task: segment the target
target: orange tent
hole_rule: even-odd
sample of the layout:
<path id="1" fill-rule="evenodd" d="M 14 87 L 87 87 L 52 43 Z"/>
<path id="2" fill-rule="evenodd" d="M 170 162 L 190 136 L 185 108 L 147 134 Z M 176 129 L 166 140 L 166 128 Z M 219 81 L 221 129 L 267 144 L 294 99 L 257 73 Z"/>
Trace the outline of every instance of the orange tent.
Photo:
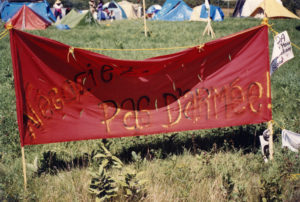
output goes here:
<path id="1" fill-rule="evenodd" d="M 45 29 L 51 24 L 45 20 L 36 13 L 31 9 L 25 5 L 6 23 L 6 25 L 11 24 L 14 28 L 24 30 L 38 30 Z"/>

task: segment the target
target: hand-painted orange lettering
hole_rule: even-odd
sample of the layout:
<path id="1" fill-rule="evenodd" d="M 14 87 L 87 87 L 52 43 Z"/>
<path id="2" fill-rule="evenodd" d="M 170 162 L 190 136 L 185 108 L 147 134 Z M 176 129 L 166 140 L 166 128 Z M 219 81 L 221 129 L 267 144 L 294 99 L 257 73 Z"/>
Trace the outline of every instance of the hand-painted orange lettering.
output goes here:
<path id="1" fill-rule="evenodd" d="M 56 110 L 60 110 L 63 109 L 63 104 L 64 106 L 63 100 L 60 96 L 59 98 L 58 91 L 58 89 L 54 87 L 55 88 L 52 88 L 49 92 L 49 94 L 51 101 L 52 104 Z"/>
<path id="2" fill-rule="evenodd" d="M 221 116 L 226 119 L 227 117 L 227 103 L 228 105 L 227 96 L 227 90 L 224 86 L 219 90 L 215 88 L 211 89 L 213 100 L 214 109 L 214 113 L 215 119 L 219 119 Z"/>
<path id="3" fill-rule="evenodd" d="M 252 112 L 256 113 L 260 112 L 260 111 L 262 107 L 262 103 L 261 103 L 258 101 L 262 98 L 263 92 L 263 88 L 261 84 L 262 83 L 256 82 L 252 83 L 251 83 L 248 88 L 248 101 L 250 109 Z"/>
<path id="4" fill-rule="evenodd" d="M 240 79 L 238 78 L 237 77 L 230 85 L 230 93 L 229 91 L 230 99 L 231 108 L 233 112 L 233 113 L 237 114 L 241 114 L 241 113 L 245 112 L 246 106 L 245 102 L 245 98 L 242 87 L 237 84 L 238 83 Z"/>
<path id="5" fill-rule="evenodd" d="M 167 110 L 169 122 L 168 124 L 162 124 L 162 127 L 167 128 L 169 128 L 177 124 L 178 124 L 181 119 L 181 103 L 179 99 L 174 95 L 169 93 L 164 93 L 163 96 L 165 100 L 165 105 L 167 106 Z M 172 110 L 171 107 L 171 98 L 174 103 L 172 105 L 176 105 L 175 104 L 176 101 L 177 105 L 178 110 L 174 110 L 175 108 L 175 106 Z M 174 112 L 177 112 L 177 117 L 173 118 L 172 113 L 174 116 Z"/>
<path id="6" fill-rule="evenodd" d="M 112 100 L 107 100 L 105 101 L 104 101 L 98 105 L 100 109 L 104 110 L 103 111 L 103 115 L 104 119 L 101 122 L 101 123 L 106 125 L 106 129 L 107 133 L 110 133 L 110 124 L 112 120 L 116 117 L 120 110 L 117 102 L 116 102 Z"/>

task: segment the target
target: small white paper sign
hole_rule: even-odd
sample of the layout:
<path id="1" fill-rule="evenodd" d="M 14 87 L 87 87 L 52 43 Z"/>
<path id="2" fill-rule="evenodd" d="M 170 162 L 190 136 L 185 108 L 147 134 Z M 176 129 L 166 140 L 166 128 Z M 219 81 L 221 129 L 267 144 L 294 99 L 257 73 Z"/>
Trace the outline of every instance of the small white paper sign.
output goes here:
<path id="1" fill-rule="evenodd" d="M 287 31 L 283 31 L 285 32 L 280 33 L 274 37 L 274 44 L 271 62 L 270 74 L 271 74 L 275 71 L 283 64 L 294 57 L 291 44 L 290 39 L 288 35 Z"/>

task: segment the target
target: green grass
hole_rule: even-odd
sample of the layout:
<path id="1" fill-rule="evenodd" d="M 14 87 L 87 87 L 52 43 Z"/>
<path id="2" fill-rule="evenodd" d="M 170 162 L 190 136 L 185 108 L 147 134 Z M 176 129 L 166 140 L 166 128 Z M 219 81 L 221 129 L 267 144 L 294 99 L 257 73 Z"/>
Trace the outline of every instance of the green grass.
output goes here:
<path id="1" fill-rule="evenodd" d="M 289 200 L 300 194 L 296 188 L 295 193 L 289 192 L 289 188 L 299 187 L 299 181 L 288 181 L 287 176 L 292 173 L 300 172 L 299 159 L 298 155 L 280 149 L 280 128 L 275 125 L 277 142 L 275 146 L 275 163 L 264 164 L 258 148 L 257 136 L 265 129 L 265 124 L 229 128 L 177 133 L 162 135 L 111 139 L 110 150 L 128 164 L 124 167 L 133 167 L 140 171 L 144 171 L 149 182 L 146 186 L 147 193 L 146 200 L 151 201 L 207 201 L 219 201 L 234 200 L 243 201 L 243 197 L 251 201 L 257 201 L 265 195 L 269 189 L 281 192 L 274 195 L 278 198 L 282 197 Z M 132 49 L 139 48 L 157 48 L 198 45 L 211 40 L 209 36 L 202 34 L 206 24 L 202 22 L 168 22 L 146 21 L 151 37 L 145 37 L 143 31 L 143 24 L 142 20 L 132 21 L 125 20 L 105 23 L 98 27 L 85 26 L 63 31 L 58 30 L 54 27 L 41 31 L 31 31 L 31 33 L 53 39 L 75 47 L 105 48 L 109 49 L 114 48 Z M 57 162 L 64 163 L 48 166 L 59 171 L 55 176 L 45 173 L 38 175 L 32 170 L 28 169 L 28 199 L 40 201 L 87 201 L 92 199 L 87 190 L 90 178 L 86 167 L 76 160 L 86 154 L 91 154 L 93 150 L 97 149 L 100 140 L 86 141 L 29 146 L 25 148 L 27 162 L 32 163 L 37 156 L 39 163 L 39 168 L 47 167 L 44 152 L 52 151 L 57 153 Z M 20 147 L 16 116 L 15 99 L 12 67 L 9 43 L 9 37 L 0 40 L 0 189 L 0 201 L 5 199 L 20 200 L 24 197 Z M 271 77 L 272 86 L 273 119 L 282 127 L 300 133 L 300 49 L 293 48 L 295 58 L 282 66 Z M 258 25 L 262 22 L 255 19 L 238 19 L 228 18 L 223 22 L 213 22 L 212 26 L 218 38 Z M 178 50 L 142 51 L 97 51 L 101 53 L 115 58 L 138 60 L 179 51 Z M 300 22 L 296 20 L 270 20 L 274 25 L 274 29 L 279 32 L 287 30 L 292 41 L 300 47 Z M 142 158 L 150 157 L 152 161 L 133 162 L 131 156 L 132 150 L 140 154 Z M 273 44 L 271 32 L 269 39 L 271 51 Z M 198 157 L 191 155 L 192 151 L 201 155 Z M 295 162 L 291 166 L 288 161 Z M 286 174 L 282 177 L 278 177 L 282 173 Z M 208 154 L 205 158 L 204 151 Z M 234 184 L 233 189 L 229 188 Z"/>

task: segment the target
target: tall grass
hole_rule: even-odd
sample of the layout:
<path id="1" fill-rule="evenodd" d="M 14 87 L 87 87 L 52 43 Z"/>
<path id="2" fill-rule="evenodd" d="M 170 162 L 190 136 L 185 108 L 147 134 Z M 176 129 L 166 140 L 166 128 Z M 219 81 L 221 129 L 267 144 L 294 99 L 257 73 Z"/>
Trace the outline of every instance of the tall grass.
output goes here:
<path id="1" fill-rule="evenodd" d="M 267 190 L 272 190 L 277 187 L 275 196 L 291 200 L 299 190 L 294 193 L 283 187 L 287 182 L 294 188 L 299 181 L 288 181 L 287 174 L 300 172 L 299 156 L 280 149 L 280 127 L 275 125 L 276 132 L 275 136 L 278 142 L 275 147 L 276 160 L 269 164 L 264 164 L 258 149 L 257 135 L 265 129 L 265 124 L 258 125 L 178 133 L 163 135 L 112 139 L 108 141 L 113 143 L 110 150 L 126 162 L 128 167 L 135 167 L 138 171 L 145 171 L 145 177 L 148 181 L 146 201 L 209 201 L 244 200 L 255 201 L 266 196 Z M 31 33 L 53 39 L 75 47 L 134 49 L 135 48 L 155 48 L 197 45 L 212 40 L 208 35 L 201 35 L 206 25 L 202 22 L 168 22 L 146 21 L 151 36 L 145 37 L 143 31 L 143 24 L 141 20 L 129 21 L 129 20 L 102 23 L 99 27 L 87 26 L 64 31 L 58 30 L 54 27 L 41 31 L 31 31 Z M 93 150 L 97 149 L 99 140 L 29 146 L 25 148 L 27 163 L 33 164 L 35 157 L 39 159 L 38 163 L 39 168 L 43 167 L 47 152 L 56 153 L 58 162 L 63 162 L 65 166 L 54 165 L 50 168 L 58 170 L 54 175 L 42 173 L 39 175 L 28 167 L 28 191 L 26 198 L 41 201 L 87 201 L 92 200 L 87 191 L 90 178 L 86 166 L 78 161 L 82 156 L 91 154 Z M 0 40 L 0 190 L 0 201 L 5 199 L 19 200 L 24 199 L 19 137 L 16 120 L 15 99 L 12 68 L 9 44 L 9 37 Z M 300 102 L 299 98 L 300 84 L 300 50 L 293 48 L 295 58 L 285 64 L 271 76 L 272 88 L 273 118 L 281 126 L 300 133 Z M 222 22 L 215 22 L 211 23 L 218 38 L 258 25 L 262 21 L 255 19 L 233 19 L 229 18 Z M 179 51 L 180 49 L 174 50 L 146 51 L 97 51 L 101 53 L 115 58 L 138 60 Z M 292 41 L 300 47 L 300 23 L 296 20 L 271 20 L 275 29 L 279 32 L 287 30 Z M 141 158 L 153 159 L 150 161 L 132 162 L 131 151 L 140 154 Z M 271 51 L 273 44 L 271 32 L 269 39 Z M 190 152 L 199 154 L 198 157 L 190 154 Z M 281 178 L 277 178 L 281 173 L 286 174 Z M 291 167 L 287 162 L 294 162 Z M 274 177 L 275 184 L 270 183 Z M 284 159 L 285 155 L 291 159 Z"/>

